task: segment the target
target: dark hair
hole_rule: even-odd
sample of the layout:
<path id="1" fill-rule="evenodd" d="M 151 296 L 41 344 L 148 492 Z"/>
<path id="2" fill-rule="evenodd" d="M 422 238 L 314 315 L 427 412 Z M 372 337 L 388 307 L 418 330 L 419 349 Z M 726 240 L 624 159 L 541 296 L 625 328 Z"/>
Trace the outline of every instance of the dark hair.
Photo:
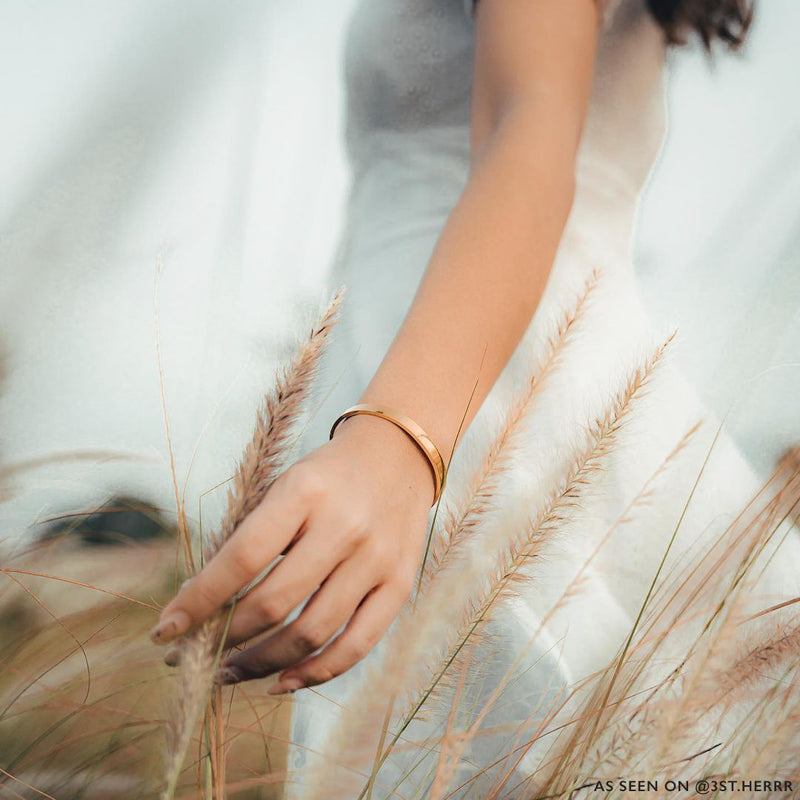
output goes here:
<path id="1" fill-rule="evenodd" d="M 737 50 L 742 46 L 753 19 L 753 0 L 647 0 L 648 9 L 665 32 L 666 41 L 673 46 L 686 44 L 690 35 L 697 34 L 701 39 L 706 50 L 710 51 L 714 42 L 718 41 L 731 50 Z"/>

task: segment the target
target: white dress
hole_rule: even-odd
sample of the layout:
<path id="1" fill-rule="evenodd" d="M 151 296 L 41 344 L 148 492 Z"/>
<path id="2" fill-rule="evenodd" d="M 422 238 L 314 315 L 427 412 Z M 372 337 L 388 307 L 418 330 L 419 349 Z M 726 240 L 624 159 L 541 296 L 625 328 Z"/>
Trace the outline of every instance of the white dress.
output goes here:
<path id="1" fill-rule="evenodd" d="M 638 199 L 662 144 L 666 128 L 664 86 L 665 44 L 643 0 L 607 0 L 597 57 L 595 84 L 578 158 L 576 196 L 544 296 L 524 338 L 470 426 L 453 459 L 444 504 L 452 502 L 480 460 L 514 395 L 537 365 L 553 327 L 595 269 L 602 273 L 580 328 L 529 412 L 523 445 L 501 483 L 499 507 L 492 530 L 521 530 L 533 509 L 540 507 L 566 470 L 585 424 L 602 412 L 627 375 L 670 331 L 651 330 L 636 289 L 631 254 Z M 348 286 L 341 319 L 327 353 L 319 406 L 304 437 L 302 452 L 325 442 L 332 419 L 359 398 L 400 326 L 442 228 L 467 179 L 469 162 L 469 104 L 473 46 L 470 0 L 360 0 L 350 26 L 346 47 L 347 143 L 353 172 L 347 219 L 328 289 Z M 714 436 L 717 426 L 668 358 L 607 462 L 597 487 L 584 499 L 578 521 L 560 531 L 521 599 L 505 604 L 492 624 L 500 647 L 471 657 L 493 681 L 513 662 L 602 535 L 695 422 L 706 420 L 637 520 L 621 528 L 593 558 L 577 596 L 550 617 L 531 647 L 524 669 L 487 720 L 487 725 L 512 722 L 531 712 L 533 698 L 572 684 L 608 663 L 628 633 Z M 361 784 L 350 773 L 315 760 L 335 750 L 341 708 L 356 701 L 368 667 L 379 660 L 386 637 L 364 662 L 331 682 L 294 694 L 288 797 L 352 798 Z M 758 487 L 758 480 L 725 434 L 718 441 L 681 526 L 676 551 L 717 533 Z M 394 754 L 379 771 L 376 796 L 424 797 L 438 756 L 404 777 L 423 755 L 412 748 Z M 768 590 L 751 598 L 755 608 L 798 594 L 799 541 L 794 531 L 785 546 L 784 569 L 774 566 Z M 507 731 L 474 742 L 449 789 L 490 763 L 515 737 Z M 447 722 L 446 707 L 409 726 L 406 737 L 424 736 Z M 325 792 L 306 778 L 316 768 L 328 776 Z M 537 761 L 533 750 L 514 775 L 523 778 Z M 455 796 L 481 797 L 480 780 Z"/>

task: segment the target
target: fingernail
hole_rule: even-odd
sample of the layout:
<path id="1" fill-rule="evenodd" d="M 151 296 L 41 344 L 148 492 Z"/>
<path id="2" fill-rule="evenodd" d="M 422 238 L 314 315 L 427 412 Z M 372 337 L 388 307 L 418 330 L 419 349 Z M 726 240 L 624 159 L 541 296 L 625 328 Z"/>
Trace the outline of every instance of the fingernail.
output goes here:
<path id="1" fill-rule="evenodd" d="M 156 644 L 164 644 L 181 635 L 189 628 L 191 621 L 187 613 L 183 611 L 176 611 L 162 618 L 150 631 L 150 638 Z"/>
<path id="2" fill-rule="evenodd" d="M 164 654 L 164 662 L 166 665 L 174 667 L 179 665 L 181 660 L 182 648 L 177 645 L 171 645 Z"/>
<path id="3" fill-rule="evenodd" d="M 215 675 L 214 682 L 223 685 L 228 685 L 240 682 L 244 676 L 242 671 L 238 668 L 234 666 L 226 666 L 220 668 Z"/>
<path id="4" fill-rule="evenodd" d="M 277 683 L 270 687 L 267 691 L 268 694 L 275 695 L 288 692 L 290 693 L 305 687 L 304 681 L 298 677 L 289 677 L 281 680 Z"/>

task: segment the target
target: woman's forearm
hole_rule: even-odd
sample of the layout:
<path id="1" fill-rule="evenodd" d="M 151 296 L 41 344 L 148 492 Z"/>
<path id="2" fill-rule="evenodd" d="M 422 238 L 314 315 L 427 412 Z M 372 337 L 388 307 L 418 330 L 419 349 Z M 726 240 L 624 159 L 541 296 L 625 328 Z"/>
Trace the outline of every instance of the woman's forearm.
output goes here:
<path id="1" fill-rule="evenodd" d="M 564 126 L 546 123 L 535 107 L 521 107 L 506 113 L 473 163 L 468 183 L 447 221 L 404 322 L 359 402 L 379 403 L 402 410 L 426 430 L 447 460 L 456 441 L 464 432 L 524 334 L 543 292 L 573 199 L 576 139 L 559 133 Z"/>

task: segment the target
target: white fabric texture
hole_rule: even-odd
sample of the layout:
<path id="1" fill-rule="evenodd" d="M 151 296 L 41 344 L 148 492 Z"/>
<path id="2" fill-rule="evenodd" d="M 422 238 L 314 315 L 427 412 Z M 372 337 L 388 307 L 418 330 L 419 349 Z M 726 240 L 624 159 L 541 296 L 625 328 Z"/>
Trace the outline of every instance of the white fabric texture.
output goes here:
<path id="1" fill-rule="evenodd" d="M 343 315 L 326 356 L 326 382 L 303 444 L 306 450 L 325 441 L 330 421 L 359 398 L 402 321 L 442 227 L 467 178 L 469 162 L 469 101 L 473 33 L 468 0 L 418 0 L 408 3 L 361 0 L 352 19 L 347 39 L 347 144 L 354 172 L 347 219 L 330 284 L 347 286 Z M 640 193 L 660 149 L 666 131 L 663 37 L 641 0 L 624 0 L 603 8 L 609 22 L 600 39 L 593 94 L 578 158 L 575 200 L 544 297 L 521 344 L 472 423 L 452 462 L 445 504 L 458 497 L 513 397 L 534 368 L 554 325 L 595 268 L 603 275 L 584 322 L 585 332 L 570 345 L 555 376 L 539 396 L 526 424 L 524 445 L 500 488 L 499 510 L 490 530 L 520 530 L 562 475 L 582 426 L 597 416 L 628 373 L 668 331 L 652 330 L 633 278 L 631 244 Z M 668 362 L 624 437 L 624 450 L 613 456 L 601 486 L 576 525 L 552 545 L 528 592 L 492 622 L 496 650 L 477 648 L 472 664 L 487 686 L 503 675 L 607 528 L 690 427 L 701 418 L 705 423 L 640 524 L 625 526 L 602 549 L 588 571 L 580 594 L 553 616 L 534 643 L 502 705 L 489 714 L 486 726 L 517 722 L 553 690 L 569 686 L 608 663 L 627 634 L 717 427 L 714 420 L 676 369 Z M 382 655 L 386 639 L 358 666 L 336 679 L 293 696 L 290 799 L 318 796 L 308 776 L 324 771 L 326 798 L 355 797 L 364 780 L 320 759 L 335 746 L 341 709 L 359 696 L 364 678 Z M 706 542 L 757 487 L 758 480 L 731 441 L 722 435 L 683 525 L 675 552 Z M 376 796 L 425 796 L 435 763 L 408 749 L 389 758 L 378 775 Z M 796 535 L 785 542 L 786 559 L 769 571 L 769 600 L 797 594 L 800 545 Z M 477 772 L 514 741 L 512 733 L 474 741 L 450 788 Z M 448 709 L 442 708 L 409 726 L 405 738 L 416 742 L 445 726 Z M 453 796 L 481 798 L 494 774 L 491 770 Z M 517 768 L 509 787 L 530 774 L 540 753 L 535 747 Z M 478 678 L 466 693 L 478 704 L 486 691 Z M 486 556 L 477 543 L 475 553 L 476 570 Z"/>

